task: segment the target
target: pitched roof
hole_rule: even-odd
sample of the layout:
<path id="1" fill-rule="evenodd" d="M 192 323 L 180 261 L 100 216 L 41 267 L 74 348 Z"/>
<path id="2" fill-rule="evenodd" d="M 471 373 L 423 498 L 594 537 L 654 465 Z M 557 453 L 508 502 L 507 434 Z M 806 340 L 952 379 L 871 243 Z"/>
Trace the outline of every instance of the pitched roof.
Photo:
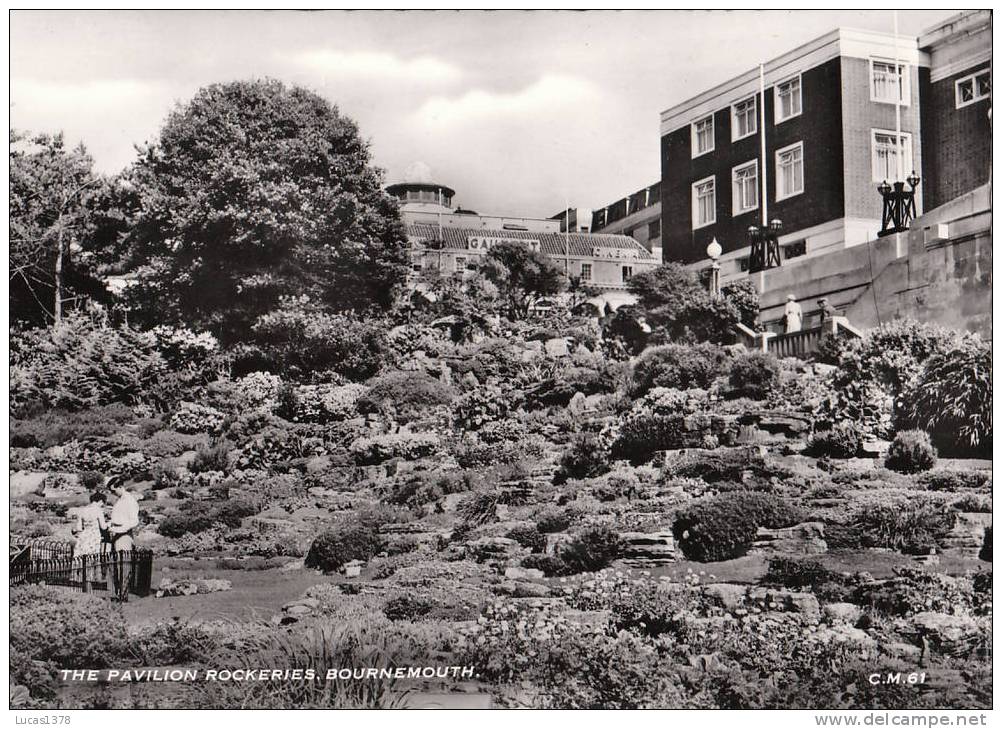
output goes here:
<path id="1" fill-rule="evenodd" d="M 442 227 L 441 232 L 445 249 L 469 250 L 469 237 L 509 239 L 536 240 L 540 241 L 540 251 L 549 256 L 560 257 L 565 255 L 593 258 L 595 248 L 636 250 L 636 259 L 655 261 L 654 256 L 633 238 L 624 235 L 614 234 L 555 233 L 507 230 L 490 230 L 450 227 Z M 438 225 L 411 224 L 407 226 L 408 237 L 429 240 L 438 240 L 440 236 Z"/>

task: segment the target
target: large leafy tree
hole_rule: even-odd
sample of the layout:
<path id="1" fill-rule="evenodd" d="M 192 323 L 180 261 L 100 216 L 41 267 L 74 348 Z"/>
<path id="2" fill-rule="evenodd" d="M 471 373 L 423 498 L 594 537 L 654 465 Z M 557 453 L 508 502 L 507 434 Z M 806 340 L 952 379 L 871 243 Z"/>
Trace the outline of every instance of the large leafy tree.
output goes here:
<path id="1" fill-rule="evenodd" d="M 562 291 L 566 283 L 565 276 L 558 266 L 543 254 L 533 250 L 527 245 L 516 243 L 501 243 L 492 247 L 479 268 L 485 278 L 497 287 L 507 315 L 512 320 L 524 319 L 534 304 L 544 297 L 554 295 Z"/>
<path id="2" fill-rule="evenodd" d="M 9 150 L 10 176 L 9 198 L 10 210 L 9 301 L 12 321 L 32 325 L 59 323 L 69 309 L 77 308 L 88 299 L 105 297 L 106 290 L 95 274 L 101 258 L 101 249 L 110 235 L 104 210 L 109 203 L 108 182 L 94 172 L 92 159 L 82 145 L 68 149 L 62 133 L 32 135 L 11 131 Z"/>
<path id="3" fill-rule="evenodd" d="M 628 283 L 629 290 L 638 297 L 638 303 L 653 331 L 653 341 L 705 341 L 725 344 L 733 338 L 735 325 L 739 322 L 752 323 L 757 315 L 758 303 L 754 289 L 739 284 L 734 296 L 711 297 L 706 286 L 694 273 L 677 263 L 668 263 L 657 268 L 635 275 Z"/>
<path id="4" fill-rule="evenodd" d="M 370 152 L 355 123 L 314 92 L 271 80 L 211 85 L 200 90 L 190 102 L 171 113 L 155 143 L 143 149 L 133 172 L 140 206 L 133 237 L 139 282 L 129 292 L 138 313 L 150 320 L 178 320 L 213 331 L 226 342 L 245 340 L 255 320 L 273 310 L 283 296 L 306 296 L 321 309 L 332 312 L 390 306 L 407 272 L 405 233 L 395 203 L 381 191 L 381 172 L 370 164 Z"/>

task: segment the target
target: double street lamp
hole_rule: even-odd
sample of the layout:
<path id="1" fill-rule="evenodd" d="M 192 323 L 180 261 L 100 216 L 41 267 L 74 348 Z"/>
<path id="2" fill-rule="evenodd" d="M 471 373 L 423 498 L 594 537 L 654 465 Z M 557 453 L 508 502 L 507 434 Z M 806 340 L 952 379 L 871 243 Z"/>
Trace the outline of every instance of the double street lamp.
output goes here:
<path id="1" fill-rule="evenodd" d="M 905 191 L 905 182 L 895 181 L 893 185 L 884 180 L 877 188 L 883 199 L 882 226 L 878 236 L 880 237 L 908 230 L 910 223 L 916 216 L 915 192 L 920 180 L 914 169 L 906 179 L 910 189 Z"/>
<path id="2" fill-rule="evenodd" d="M 749 260 L 749 273 L 755 273 L 781 265 L 778 237 L 782 229 L 782 221 L 775 217 L 768 225 L 761 228 L 752 224 L 748 229 L 748 234 L 751 246 Z"/>

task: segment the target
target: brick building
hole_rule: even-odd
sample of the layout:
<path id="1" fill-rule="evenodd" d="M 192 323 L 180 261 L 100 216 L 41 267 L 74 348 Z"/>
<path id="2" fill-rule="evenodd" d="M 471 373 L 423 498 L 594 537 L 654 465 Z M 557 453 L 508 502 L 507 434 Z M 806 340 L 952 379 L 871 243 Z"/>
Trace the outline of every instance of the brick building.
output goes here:
<path id="1" fill-rule="evenodd" d="M 929 56 L 928 76 L 923 74 L 920 81 L 923 169 L 923 199 L 927 209 L 938 207 L 988 182 L 991 175 L 991 11 L 981 10 L 956 15 L 922 33 L 918 39 L 918 47 Z"/>
<path id="2" fill-rule="evenodd" d="M 904 179 L 913 169 L 921 177 L 916 212 L 934 209 L 989 182 L 991 173 L 991 11 L 964 11 L 915 37 L 846 29 L 833 31 L 661 113 L 661 224 L 664 259 L 700 265 L 706 264 L 706 247 L 714 237 L 722 245 L 721 274 L 725 282 L 742 277 L 747 269 L 748 227 L 776 217 L 782 221 L 781 254 L 783 261 L 854 247 L 874 239 L 881 226 L 881 198 L 874 188 L 883 180 Z"/>
<path id="3" fill-rule="evenodd" d="M 661 255 L 661 228 L 662 224 L 661 203 L 661 183 L 657 182 L 624 198 L 593 212 L 592 221 L 593 232 L 599 232 L 621 234 L 633 237 L 660 261 Z"/>
<path id="4" fill-rule="evenodd" d="M 899 152 L 904 175 L 923 168 L 918 93 L 923 57 L 914 38 L 867 31 L 837 29 L 766 63 L 695 97 L 661 113 L 662 237 L 665 259 L 691 263 L 706 261 L 706 247 L 714 237 L 722 245 L 721 274 L 724 282 L 742 277 L 747 267 L 747 227 L 762 224 L 763 218 L 783 220 L 783 233 L 779 239 L 784 261 L 860 244 L 874 237 L 880 228 L 881 198 L 875 189 L 880 180 L 896 178 Z M 899 99 L 901 136 L 896 134 Z M 765 83 L 764 111 L 760 88 Z"/>

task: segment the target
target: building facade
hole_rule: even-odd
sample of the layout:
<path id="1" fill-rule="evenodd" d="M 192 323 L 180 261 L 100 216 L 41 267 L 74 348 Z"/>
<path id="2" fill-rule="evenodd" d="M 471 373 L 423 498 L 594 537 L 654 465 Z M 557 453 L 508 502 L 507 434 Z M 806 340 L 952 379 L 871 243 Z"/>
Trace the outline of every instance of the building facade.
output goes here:
<path id="1" fill-rule="evenodd" d="M 597 232 L 626 235 L 635 239 L 660 260 L 662 220 L 661 207 L 661 182 L 653 184 L 592 213 L 592 231 Z"/>
<path id="2" fill-rule="evenodd" d="M 880 229 L 882 200 L 875 188 L 882 180 L 901 178 L 922 167 L 921 124 L 918 99 L 920 70 L 928 65 L 914 38 L 864 31 L 839 29 L 827 34 L 662 113 L 661 118 L 662 185 L 662 236 L 665 259 L 689 263 L 706 262 L 706 246 L 715 238 L 723 248 L 721 272 L 724 282 L 742 277 L 747 268 L 748 228 L 776 218 L 782 220 L 781 256 L 785 260 L 858 245 L 872 239 Z"/>
<path id="3" fill-rule="evenodd" d="M 927 209 L 938 207 L 990 181 L 991 173 L 991 10 L 979 10 L 956 15 L 922 33 L 918 39 L 918 47 L 929 56 L 928 76 L 922 77 L 920 93 L 922 107 L 923 199 Z"/>
<path id="4" fill-rule="evenodd" d="M 459 276 L 475 268 L 495 244 L 510 243 L 529 246 L 552 259 L 570 277 L 576 277 L 589 288 L 604 292 L 625 291 L 629 280 L 633 275 L 656 267 L 660 262 L 635 240 L 624 235 L 594 234 L 566 230 L 566 214 L 563 232 L 560 216 L 547 219 L 486 215 L 452 208 L 453 189 L 426 180 L 419 182 L 406 182 L 390 185 L 386 191 L 399 200 L 401 213 L 407 228 L 412 267 L 415 272 L 431 269 Z M 423 194 L 433 192 L 432 198 Z"/>

